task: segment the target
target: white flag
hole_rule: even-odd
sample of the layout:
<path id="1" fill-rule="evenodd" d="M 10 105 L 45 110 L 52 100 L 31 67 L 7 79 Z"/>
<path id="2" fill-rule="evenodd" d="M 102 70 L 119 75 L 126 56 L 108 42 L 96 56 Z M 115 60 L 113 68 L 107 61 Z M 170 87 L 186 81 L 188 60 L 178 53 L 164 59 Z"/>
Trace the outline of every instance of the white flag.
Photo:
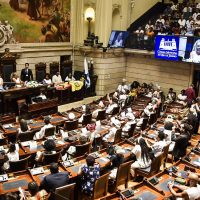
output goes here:
<path id="1" fill-rule="evenodd" d="M 84 67 L 86 79 L 85 82 L 86 88 L 89 88 L 91 83 L 90 84 L 90 80 L 88 68 L 88 63 L 86 57 L 84 59 Z"/>

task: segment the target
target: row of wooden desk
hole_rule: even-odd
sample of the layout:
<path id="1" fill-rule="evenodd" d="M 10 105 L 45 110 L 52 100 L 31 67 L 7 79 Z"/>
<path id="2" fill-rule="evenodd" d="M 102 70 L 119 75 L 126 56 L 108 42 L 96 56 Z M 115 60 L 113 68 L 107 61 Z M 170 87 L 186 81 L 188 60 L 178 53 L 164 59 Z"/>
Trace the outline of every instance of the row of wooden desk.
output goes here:
<path id="1" fill-rule="evenodd" d="M 0 176 L 0 194 L 4 194 L 10 192 L 14 192 L 18 191 L 18 188 L 21 187 L 24 189 L 27 189 L 27 186 L 30 181 L 35 181 L 40 185 L 41 180 L 42 181 L 43 177 L 49 174 L 50 174 L 49 166 L 44 166 L 39 168 L 27 169 L 26 171 L 11 173 L 8 174 L 8 180 L 5 181 L 1 180 L 3 176 Z M 77 158 L 75 160 L 70 162 L 68 161 L 59 163 L 59 171 L 67 171 L 70 175 L 70 179 L 75 179 L 79 174 L 78 175 L 79 170 L 85 163 L 85 156 Z M 105 169 L 106 167 L 110 165 L 110 161 L 106 152 L 106 150 L 102 150 L 94 155 L 98 158 L 96 158 L 96 162 L 99 163 L 101 170 Z M 131 149 L 134 147 L 129 143 L 123 142 L 118 146 L 124 150 L 124 156 L 127 161 L 129 159 L 131 154 Z"/>

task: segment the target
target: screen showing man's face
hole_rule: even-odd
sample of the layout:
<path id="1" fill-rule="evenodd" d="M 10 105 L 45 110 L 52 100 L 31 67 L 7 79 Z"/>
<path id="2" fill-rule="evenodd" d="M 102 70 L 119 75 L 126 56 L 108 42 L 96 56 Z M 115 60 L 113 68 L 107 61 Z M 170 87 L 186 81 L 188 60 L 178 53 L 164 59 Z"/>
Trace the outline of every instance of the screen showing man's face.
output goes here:
<path id="1" fill-rule="evenodd" d="M 200 55 L 200 41 L 197 45 L 196 50 L 197 55 Z"/>

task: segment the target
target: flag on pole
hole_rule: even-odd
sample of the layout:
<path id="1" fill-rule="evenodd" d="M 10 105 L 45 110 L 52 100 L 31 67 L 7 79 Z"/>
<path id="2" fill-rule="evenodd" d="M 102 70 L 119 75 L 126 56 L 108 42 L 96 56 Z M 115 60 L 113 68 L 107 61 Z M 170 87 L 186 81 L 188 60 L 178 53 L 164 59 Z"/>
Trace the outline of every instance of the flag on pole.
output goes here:
<path id="1" fill-rule="evenodd" d="M 84 59 L 84 69 L 86 78 L 85 83 L 86 88 L 89 88 L 91 83 L 90 82 L 89 72 L 88 67 L 88 63 L 86 57 Z"/>

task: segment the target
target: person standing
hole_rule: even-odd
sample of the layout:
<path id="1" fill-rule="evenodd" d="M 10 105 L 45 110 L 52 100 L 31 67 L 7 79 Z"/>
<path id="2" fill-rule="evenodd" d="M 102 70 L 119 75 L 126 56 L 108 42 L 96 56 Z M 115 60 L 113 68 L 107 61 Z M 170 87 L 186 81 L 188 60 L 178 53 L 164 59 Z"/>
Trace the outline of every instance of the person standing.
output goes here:
<path id="1" fill-rule="evenodd" d="M 26 81 L 32 81 L 33 80 L 33 76 L 32 71 L 33 70 L 29 69 L 29 63 L 25 63 L 25 68 L 21 70 L 21 80 L 25 82 Z"/>
<path id="2" fill-rule="evenodd" d="M 187 97 L 189 107 L 190 105 L 191 107 L 192 102 L 196 97 L 194 87 L 193 89 L 194 85 L 192 85 L 194 84 L 190 85 L 190 87 L 185 90 L 185 94 Z"/>

